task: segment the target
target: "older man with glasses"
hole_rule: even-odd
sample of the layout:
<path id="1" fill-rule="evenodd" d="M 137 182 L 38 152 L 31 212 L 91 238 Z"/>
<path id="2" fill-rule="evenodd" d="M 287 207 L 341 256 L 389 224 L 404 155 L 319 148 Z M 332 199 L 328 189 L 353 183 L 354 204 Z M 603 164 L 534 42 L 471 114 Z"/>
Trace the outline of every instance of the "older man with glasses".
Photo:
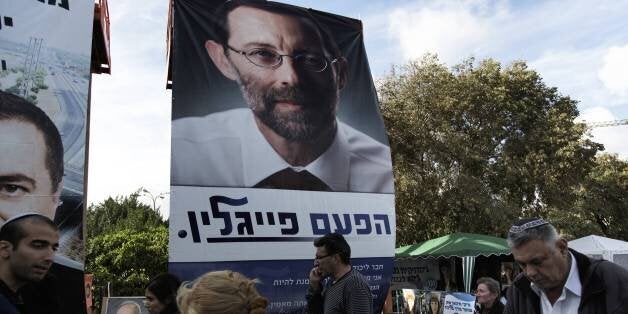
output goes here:
<path id="1" fill-rule="evenodd" d="M 238 84 L 249 109 L 233 109 L 201 117 L 178 119 L 173 124 L 172 185 L 249 187 L 328 191 L 346 191 L 380 193 L 394 193 L 389 147 L 337 120 L 336 115 L 340 92 L 346 83 L 347 64 L 329 33 L 307 10 L 277 3 L 261 1 L 227 1 L 215 15 L 216 38 L 205 42 L 206 51 L 216 67 L 224 76 Z"/>

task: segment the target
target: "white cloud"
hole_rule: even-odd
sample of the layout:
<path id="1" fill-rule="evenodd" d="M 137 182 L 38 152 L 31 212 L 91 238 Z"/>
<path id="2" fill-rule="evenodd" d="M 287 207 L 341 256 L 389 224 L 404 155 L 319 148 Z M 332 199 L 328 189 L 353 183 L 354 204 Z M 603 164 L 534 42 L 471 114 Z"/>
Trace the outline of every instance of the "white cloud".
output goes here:
<path id="1" fill-rule="evenodd" d="M 597 71 L 602 64 L 601 60 L 604 52 L 603 48 L 577 49 L 562 48 L 557 50 L 551 49 L 546 50 L 537 58 L 528 62 L 531 67 L 540 73 L 543 80 L 548 86 L 557 87 L 561 94 L 566 95 L 580 102 L 580 109 L 599 106 L 613 106 L 620 100 L 616 98 L 612 99 L 597 76 Z"/>
<path id="2" fill-rule="evenodd" d="M 113 1 L 109 3 L 111 19 L 111 41 L 112 75 L 93 75 L 92 91 L 88 188 L 88 203 L 97 203 L 110 196 L 128 195 L 143 186 L 154 194 L 169 192 L 170 146 L 170 114 L 171 92 L 165 90 L 165 73 L 166 69 L 165 50 L 165 37 L 167 10 L 167 2 L 142 3 Z M 162 215 L 167 216 L 170 202 L 166 199 L 158 202 L 162 209 Z M 142 196 L 142 201 L 152 206 L 152 201 Z"/>
<path id="3" fill-rule="evenodd" d="M 501 6 L 492 7 L 485 1 L 459 1 L 455 2 L 437 3 L 420 7 L 411 6 L 394 9 L 388 14 L 389 20 L 389 36 L 398 39 L 398 44 L 404 59 L 418 58 L 426 53 L 437 53 L 441 60 L 449 64 L 456 64 L 463 57 L 480 53 L 484 42 L 488 41 L 495 31 L 492 25 L 494 17 L 500 16 Z"/>
<path id="4" fill-rule="evenodd" d="M 625 140 L 625 134 L 628 134 L 628 125 L 621 125 L 623 126 L 601 127 L 595 128 L 591 130 L 594 141 L 604 144 L 605 148 L 605 152 L 614 153 L 624 160 L 628 159 L 628 141 Z M 579 119 L 590 123 L 594 122 L 611 121 L 619 119 L 611 111 L 603 107 L 592 107 L 582 112 Z"/>
<path id="5" fill-rule="evenodd" d="M 604 85 L 612 94 L 622 96 L 628 96 L 628 43 L 624 47 L 612 47 L 609 49 L 604 57 L 604 64 L 597 74 Z"/>

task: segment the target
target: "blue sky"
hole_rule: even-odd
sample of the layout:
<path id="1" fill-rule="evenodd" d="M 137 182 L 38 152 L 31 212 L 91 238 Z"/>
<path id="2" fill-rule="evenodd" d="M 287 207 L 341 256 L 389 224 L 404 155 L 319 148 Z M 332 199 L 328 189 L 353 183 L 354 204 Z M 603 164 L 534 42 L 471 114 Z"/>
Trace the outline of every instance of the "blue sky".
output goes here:
<path id="1" fill-rule="evenodd" d="M 557 87 L 559 92 L 579 101 L 580 118 L 589 121 L 602 121 L 628 118 L 628 1 L 587 0 L 533 1 L 487 1 L 483 0 L 453 1 L 337 1 L 325 0 L 313 1 L 299 0 L 286 2 L 363 20 L 367 53 L 374 78 L 382 78 L 395 65 L 399 65 L 428 52 L 437 53 L 444 64 L 453 65 L 470 56 L 480 59 L 491 57 L 506 65 L 516 60 L 523 60 L 540 73 L 547 85 Z M 169 188 L 170 130 L 170 91 L 165 89 L 167 1 L 109 1 L 111 28 L 112 75 L 95 75 L 92 84 L 91 129 L 88 186 L 88 203 L 98 202 L 109 196 L 126 195 L 142 186 L 156 193 L 167 192 Z M 593 129 L 592 137 L 605 145 L 608 151 L 628 160 L 628 126 Z M 167 198 L 161 204 L 164 215 L 169 208 Z"/>

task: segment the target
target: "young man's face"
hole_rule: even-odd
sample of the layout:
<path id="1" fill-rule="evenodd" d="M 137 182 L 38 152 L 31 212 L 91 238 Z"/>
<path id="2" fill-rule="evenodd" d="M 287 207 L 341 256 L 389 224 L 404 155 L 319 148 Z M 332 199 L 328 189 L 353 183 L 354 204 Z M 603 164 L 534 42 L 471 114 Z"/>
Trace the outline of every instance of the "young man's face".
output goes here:
<path id="1" fill-rule="evenodd" d="M 12 246 L 2 252 L 3 256 L 9 262 L 11 273 L 17 282 L 35 282 L 43 279 L 53 262 L 55 252 L 58 248 L 59 236 L 57 231 L 48 225 L 43 223 L 26 220 L 21 223 L 26 236 L 19 241 L 17 247 Z"/>
<path id="2" fill-rule="evenodd" d="M 515 260 L 521 267 L 524 274 L 528 279 L 540 288 L 544 290 L 559 288 L 565 281 L 566 277 L 569 272 L 569 264 L 568 260 L 570 256 L 567 249 L 567 245 L 565 240 L 561 239 L 553 243 L 548 244 L 541 240 L 533 240 L 523 244 L 516 248 L 512 248 L 512 252 Z"/>
<path id="3" fill-rule="evenodd" d="M 46 154 L 46 145 L 42 134 L 33 124 L 15 120 L 0 120 L 0 221 L 4 221 L 17 214 L 27 211 L 34 211 L 53 219 L 59 199 L 60 188 L 53 185 L 45 162 Z"/>
<path id="4" fill-rule="evenodd" d="M 237 79 L 244 97 L 259 121 L 284 138 L 295 141 L 305 141 L 317 139 L 321 134 L 335 127 L 336 105 L 338 101 L 339 86 L 335 68 L 323 46 L 321 38 L 316 29 L 310 22 L 295 16 L 276 14 L 249 7 L 239 7 L 228 15 L 229 33 L 228 45 L 237 50 L 246 52 L 256 48 L 264 48 L 283 55 L 294 55 L 310 53 L 328 57 L 327 68 L 319 73 L 299 66 L 292 57 L 283 57 L 281 65 L 275 68 L 266 68 L 257 66 L 248 61 L 243 55 L 227 50 L 228 58 L 238 75 Z"/>

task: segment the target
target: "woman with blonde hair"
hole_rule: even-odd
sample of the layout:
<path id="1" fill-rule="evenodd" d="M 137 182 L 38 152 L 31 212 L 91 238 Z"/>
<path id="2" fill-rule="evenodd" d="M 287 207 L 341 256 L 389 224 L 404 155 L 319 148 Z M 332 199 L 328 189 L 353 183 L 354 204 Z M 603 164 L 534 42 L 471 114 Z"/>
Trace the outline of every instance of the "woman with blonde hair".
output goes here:
<path id="1" fill-rule="evenodd" d="M 178 292 L 177 299 L 179 309 L 182 314 L 203 314 L 207 313 L 218 314 L 262 314 L 266 313 L 266 307 L 268 304 L 268 300 L 260 295 L 256 290 L 255 285 L 259 281 L 250 279 L 240 273 L 227 270 L 222 271 L 215 271 L 206 273 L 191 283 L 182 285 Z"/>

